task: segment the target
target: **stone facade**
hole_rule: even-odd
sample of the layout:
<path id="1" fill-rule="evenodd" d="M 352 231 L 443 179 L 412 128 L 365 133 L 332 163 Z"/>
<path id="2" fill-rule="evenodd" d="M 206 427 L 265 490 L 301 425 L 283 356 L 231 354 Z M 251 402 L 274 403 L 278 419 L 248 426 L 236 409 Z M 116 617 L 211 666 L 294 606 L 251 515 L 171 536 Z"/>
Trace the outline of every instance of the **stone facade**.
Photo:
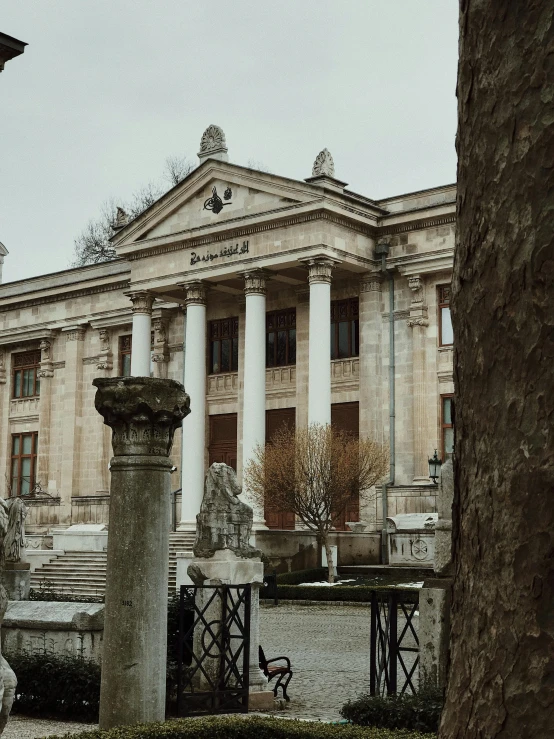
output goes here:
<path id="1" fill-rule="evenodd" d="M 435 493 L 426 476 L 426 459 L 441 443 L 441 396 L 452 394 L 452 345 L 440 345 L 439 287 L 450 284 L 454 248 L 455 186 L 447 186 L 377 201 L 355 193 L 334 177 L 333 159 L 324 149 L 312 176 L 301 182 L 228 163 L 225 138 L 214 129 L 202 139 L 200 166 L 135 220 L 119 219 L 113 240 L 118 257 L 109 263 L 78 268 L 0 286 L 0 474 L 11 478 L 14 436 L 36 434 L 35 492 L 29 503 L 27 531 L 38 533 L 77 523 L 107 523 L 110 449 L 109 431 L 95 411 L 93 378 L 118 376 L 124 370 L 125 352 L 132 335 L 133 361 L 149 368 L 152 376 L 182 381 L 191 397 L 191 411 L 182 432 L 200 440 L 200 450 L 191 460 L 178 429 L 170 458 L 178 470 L 172 479 L 173 490 L 180 488 L 181 458 L 186 459 L 186 475 L 202 480 L 211 460 L 213 420 L 236 414 L 236 437 L 231 454 L 241 484 L 245 439 L 264 442 L 263 418 L 266 412 L 292 408 L 297 426 L 308 423 L 310 393 L 330 382 L 331 405 L 358 404 L 359 433 L 389 444 L 389 280 L 374 249 L 383 236 L 391 246 L 385 263 L 394 283 L 396 474 L 388 493 L 395 514 L 434 511 Z M 330 289 L 316 294 L 321 306 L 322 333 L 329 333 L 327 302 L 356 299 L 359 319 L 359 352 L 309 369 L 309 358 L 321 332 L 310 330 L 310 303 L 315 306 L 316 288 Z M 295 309 L 296 354 L 292 362 L 265 368 L 265 314 Z M 210 321 L 237 318 L 237 366 L 228 371 L 210 372 Z M 14 384 L 17 356 L 34 352 L 41 393 L 15 394 Z M 382 526 L 381 504 L 378 495 L 358 513 L 373 531 Z M 180 517 L 184 525 L 194 521 L 203 494 L 194 488 Z M 262 397 L 244 374 L 262 383 Z M 253 336 L 254 345 L 245 346 L 245 335 Z"/>

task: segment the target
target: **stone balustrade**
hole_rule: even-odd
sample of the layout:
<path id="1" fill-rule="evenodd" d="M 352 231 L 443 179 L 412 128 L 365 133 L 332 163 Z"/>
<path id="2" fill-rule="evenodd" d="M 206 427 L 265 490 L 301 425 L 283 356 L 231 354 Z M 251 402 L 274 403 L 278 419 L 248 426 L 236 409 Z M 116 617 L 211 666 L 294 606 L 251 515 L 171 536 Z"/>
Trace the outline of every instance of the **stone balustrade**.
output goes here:
<path id="1" fill-rule="evenodd" d="M 39 413 L 40 397 L 25 397 L 27 398 L 10 399 L 10 417 L 33 416 L 38 417 Z"/>

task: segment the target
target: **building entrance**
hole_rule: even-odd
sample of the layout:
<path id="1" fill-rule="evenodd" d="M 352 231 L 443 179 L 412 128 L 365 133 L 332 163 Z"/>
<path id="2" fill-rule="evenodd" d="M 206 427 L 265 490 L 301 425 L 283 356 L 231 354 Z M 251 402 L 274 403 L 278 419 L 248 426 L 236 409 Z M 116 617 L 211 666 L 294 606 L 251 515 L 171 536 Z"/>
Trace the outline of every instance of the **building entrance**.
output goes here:
<path id="1" fill-rule="evenodd" d="M 236 473 L 237 465 L 237 414 L 223 414 L 209 417 L 209 466 L 215 462 L 224 463 L 233 468 Z"/>

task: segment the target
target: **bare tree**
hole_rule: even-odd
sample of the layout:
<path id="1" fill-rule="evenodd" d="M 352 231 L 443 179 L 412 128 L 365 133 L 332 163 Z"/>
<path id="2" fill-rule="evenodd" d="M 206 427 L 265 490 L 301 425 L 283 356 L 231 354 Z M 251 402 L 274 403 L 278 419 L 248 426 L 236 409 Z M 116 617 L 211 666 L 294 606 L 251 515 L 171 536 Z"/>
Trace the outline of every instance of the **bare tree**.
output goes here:
<path id="1" fill-rule="evenodd" d="M 460 7 L 460 56 L 458 72 L 458 160 L 457 230 L 452 303 L 455 345 L 455 391 L 456 423 L 453 520 L 454 570 L 450 661 L 445 705 L 439 734 L 442 739 L 547 738 L 554 734 L 554 243 L 552 224 L 554 204 L 554 126 L 552 122 L 554 91 L 554 0 L 500 3 L 495 0 L 462 0 Z"/>
<path id="2" fill-rule="evenodd" d="M 351 503 L 354 496 L 369 496 L 369 491 L 388 471 L 388 453 L 385 448 L 371 440 L 360 440 L 344 432 L 334 430 L 328 425 L 313 424 L 307 428 L 296 431 L 286 426 L 277 431 L 270 443 L 256 448 L 255 457 L 248 463 L 244 476 L 245 486 L 260 505 L 278 511 L 292 511 L 311 530 L 317 534 L 318 544 L 323 544 L 327 557 L 329 583 L 335 582 L 329 538 L 329 534 Z"/>
<path id="3" fill-rule="evenodd" d="M 247 162 L 246 166 L 251 169 L 256 170 L 270 174 L 272 174 L 272 170 L 267 167 L 263 162 L 250 158 Z"/>
<path id="4" fill-rule="evenodd" d="M 149 182 L 134 193 L 129 202 L 118 201 L 114 198 L 105 201 L 101 207 L 100 214 L 97 218 L 90 220 L 81 233 L 74 241 L 74 257 L 73 266 L 81 266 L 108 261 L 116 257 L 116 253 L 110 241 L 117 218 L 117 209 L 121 208 L 131 221 L 137 217 L 160 198 L 168 189 L 167 185 L 173 187 L 181 182 L 195 168 L 185 156 L 170 156 L 166 160 L 161 183 Z"/>

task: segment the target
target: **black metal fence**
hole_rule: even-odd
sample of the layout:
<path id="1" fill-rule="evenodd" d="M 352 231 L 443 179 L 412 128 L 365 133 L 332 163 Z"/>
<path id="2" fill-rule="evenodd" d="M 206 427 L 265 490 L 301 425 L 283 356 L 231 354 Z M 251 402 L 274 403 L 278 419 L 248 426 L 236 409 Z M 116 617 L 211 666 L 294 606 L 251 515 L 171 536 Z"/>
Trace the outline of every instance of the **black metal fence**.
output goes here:
<path id="1" fill-rule="evenodd" d="M 419 644 L 418 631 L 415 620 L 419 605 L 419 590 L 394 590 L 386 591 L 373 591 L 371 603 L 370 666 L 370 695 L 402 695 L 407 692 L 416 693 L 418 685 L 419 665 Z"/>
<path id="2" fill-rule="evenodd" d="M 196 713 L 248 712 L 250 636 L 251 585 L 220 585 L 216 586 L 181 586 L 179 620 L 177 700 L 178 716 L 184 716 Z"/>

